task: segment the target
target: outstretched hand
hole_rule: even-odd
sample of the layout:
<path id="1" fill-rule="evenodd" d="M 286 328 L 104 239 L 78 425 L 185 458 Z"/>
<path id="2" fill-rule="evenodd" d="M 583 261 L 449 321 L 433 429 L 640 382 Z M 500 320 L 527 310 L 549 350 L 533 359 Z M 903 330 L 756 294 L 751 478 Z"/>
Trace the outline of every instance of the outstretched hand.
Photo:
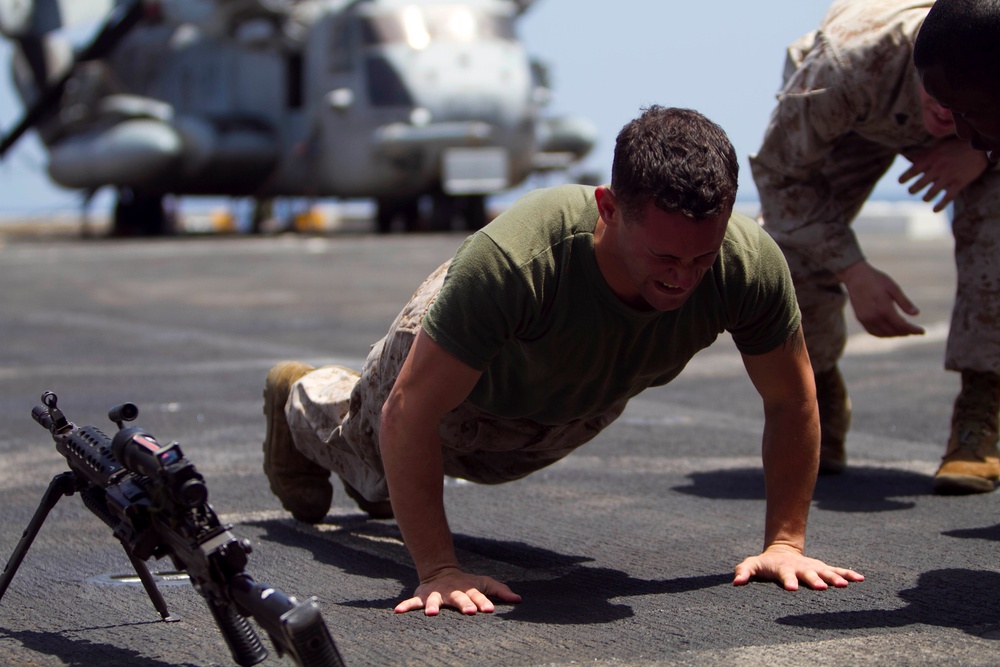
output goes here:
<path id="1" fill-rule="evenodd" d="M 784 545 L 772 545 L 761 554 L 744 560 L 735 569 L 734 585 L 744 585 L 754 578 L 779 582 L 786 590 L 793 591 L 798 590 L 800 582 L 815 590 L 825 590 L 831 585 L 835 587 L 846 587 L 851 582 L 860 582 L 864 580 L 864 576 L 850 569 L 829 566 L 824 562 L 806 556 L 795 547 Z"/>
<path id="2" fill-rule="evenodd" d="M 858 320 L 870 334 L 880 337 L 887 337 L 923 334 L 924 329 L 905 319 L 900 312 L 910 316 L 919 315 L 919 309 L 912 303 L 899 286 L 890 276 L 876 269 L 864 260 L 860 260 L 837 275 L 847 288 L 853 310 Z"/>
<path id="3" fill-rule="evenodd" d="M 456 568 L 450 568 L 439 573 L 420 584 L 412 597 L 398 604 L 395 608 L 395 613 L 403 613 L 423 608 L 426 616 L 434 616 L 438 614 L 442 606 L 457 608 L 462 614 L 473 615 L 478 612 L 491 613 L 495 610 L 490 596 L 508 603 L 516 603 L 521 601 L 521 597 L 513 592 L 508 586 L 489 577 L 468 574 Z"/>
<path id="4" fill-rule="evenodd" d="M 981 151 L 973 149 L 963 141 L 952 138 L 934 144 L 929 147 L 906 153 L 906 157 L 913 163 L 899 178 L 901 185 L 916 179 L 909 187 L 910 194 L 916 194 L 927 187 L 923 200 L 929 202 L 942 195 L 934 207 L 935 213 L 943 210 L 962 190 L 981 176 L 989 164 L 986 154 Z"/>

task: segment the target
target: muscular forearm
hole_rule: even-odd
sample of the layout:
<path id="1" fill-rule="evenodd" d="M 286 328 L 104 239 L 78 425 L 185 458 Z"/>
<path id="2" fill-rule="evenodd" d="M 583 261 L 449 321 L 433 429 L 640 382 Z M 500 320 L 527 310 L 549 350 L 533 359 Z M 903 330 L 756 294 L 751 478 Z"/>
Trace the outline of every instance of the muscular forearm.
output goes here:
<path id="1" fill-rule="evenodd" d="M 766 514 L 764 543 L 765 549 L 775 544 L 785 544 L 800 549 L 804 549 L 807 518 L 815 484 L 819 452 L 819 432 L 818 417 L 815 405 L 806 404 L 767 410 L 763 443 L 763 462 L 766 484 Z"/>
<path id="2" fill-rule="evenodd" d="M 741 586 L 755 577 L 779 581 L 787 590 L 797 590 L 800 580 L 816 590 L 831 586 L 846 586 L 849 581 L 862 581 L 864 576 L 850 570 L 832 567 L 804 555 L 806 524 L 817 473 L 819 454 L 819 419 L 810 363 L 800 328 L 786 342 L 771 352 L 760 355 L 743 355 L 747 370 L 764 401 L 765 422 L 763 440 L 763 462 L 766 485 L 766 511 L 764 549 L 760 555 L 747 558 L 736 567 L 734 583 Z"/>
<path id="3" fill-rule="evenodd" d="M 442 606 L 454 607 L 465 614 L 494 611 L 491 597 L 511 603 L 520 601 L 520 597 L 503 584 L 489 577 L 462 572 L 459 567 L 444 510 L 443 495 L 444 475 L 440 426 L 443 417 L 468 397 L 482 373 L 449 354 L 422 330 L 418 334 L 382 410 L 380 449 L 394 513 L 405 543 L 414 561 L 420 581 L 413 596 L 399 603 L 394 609 L 399 614 L 418 609 L 431 616 L 438 614 Z"/>
<path id="4" fill-rule="evenodd" d="M 420 581 L 425 581 L 445 570 L 458 567 L 450 530 L 448 526 L 443 503 L 443 475 L 440 442 L 436 427 L 406 425 L 397 416 L 387 415 L 388 419 L 384 418 L 380 438 L 380 446 L 394 514 L 406 546 L 412 556 Z"/>

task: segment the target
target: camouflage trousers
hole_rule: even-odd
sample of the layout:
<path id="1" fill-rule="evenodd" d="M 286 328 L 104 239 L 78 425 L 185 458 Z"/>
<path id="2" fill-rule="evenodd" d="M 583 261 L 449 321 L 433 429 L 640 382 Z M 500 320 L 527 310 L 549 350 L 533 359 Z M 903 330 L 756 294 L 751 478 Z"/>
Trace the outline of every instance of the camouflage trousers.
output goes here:
<path id="1" fill-rule="evenodd" d="M 945 358 L 945 368 L 956 371 L 969 370 L 1000 373 L 1000 262 L 996 261 L 1000 253 L 1000 172 L 989 171 L 962 191 L 956 200 L 952 225 L 957 281 Z M 820 372 L 831 369 L 842 355 L 846 342 L 845 306 L 848 300 L 845 290 L 834 274 L 817 266 L 802 254 L 781 244 L 791 271 L 802 315 L 803 331 L 814 370 Z"/>
<path id="2" fill-rule="evenodd" d="M 441 288 L 447 268 L 446 263 L 428 277 L 396 319 L 386 336 L 372 347 L 361 373 L 339 366 L 326 366 L 307 374 L 293 385 L 286 407 L 286 415 L 295 445 L 305 456 L 340 476 L 370 501 L 388 500 L 388 489 L 379 449 L 379 434 L 382 408 L 414 340 L 423 317 Z M 614 405 L 597 417 L 573 421 L 564 425 L 545 425 L 525 419 L 508 419 L 494 415 L 466 402 L 445 416 L 440 427 L 445 474 L 479 483 L 496 484 L 518 479 L 555 462 L 594 437 L 621 414 L 626 404 Z"/>

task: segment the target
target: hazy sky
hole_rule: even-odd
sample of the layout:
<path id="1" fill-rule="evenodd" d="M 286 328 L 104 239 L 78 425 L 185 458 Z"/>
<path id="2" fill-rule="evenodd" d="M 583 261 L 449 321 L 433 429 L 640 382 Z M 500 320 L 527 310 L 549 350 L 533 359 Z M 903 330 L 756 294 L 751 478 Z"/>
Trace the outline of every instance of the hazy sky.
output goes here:
<path id="1" fill-rule="evenodd" d="M 693 2 L 678 0 L 538 0 L 520 20 L 519 32 L 529 52 L 549 65 L 553 81 L 554 98 L 549 108 L 552 114 L 586 115 L 599 129 L 599 143 L 586 162 L 587 169 L 608 178 L 615 135 L 642 107 L 653 103 L 697 109 L 721 125 L 728 133 L 741 159 L 741 200 L 756 200 L 756 194 L 746 158 L 757 149 L 773 106 L 788 43 L 816 26 L 830 3 L 825 0 L 701 0 Z M 79 196 L 50 184 L 44 171 L 45 155 L 33 134 L 14 148 L 0 165 L 0 212 L 40 212 L 74 206 Z M 22 110 L 10 86 L 10 49 L 3 43 L 0 52 L 0 124 L 4 132 L 15 124 Z M 892 198 L 908 196 L 893 180 L 903 169 L 899 164 L 876 191 L 878 196 Z"/>

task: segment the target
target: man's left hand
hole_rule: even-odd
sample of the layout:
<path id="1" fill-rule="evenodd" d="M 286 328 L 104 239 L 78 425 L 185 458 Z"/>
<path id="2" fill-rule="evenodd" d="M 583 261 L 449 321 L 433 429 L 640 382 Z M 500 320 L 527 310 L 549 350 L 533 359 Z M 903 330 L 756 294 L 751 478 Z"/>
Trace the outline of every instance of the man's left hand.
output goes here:
<path id="1" fill-rule="evenodd" d="M 749 582 L 752 577 L 764 580 L 778 581 L 787 590 L 793 591 L 798 589 L 800 582 L 815 590 L 825 590 L 831 585 L 835 587 L 846 587 L 851 582 L 860 582 L 864 580 L 864 576 L 852 570 L 844 568 L 832 567 L 819 560 L 807 557 L 796 547 L 785 545 L 771 545 L 760 555 L 747 558 L 735 568 L 734 585 L 743 585 Z"/>
<path id="2" fill-rule="evenodd" d="M 927 187 L 923 200 L 929 202 L 942 195 L 934 207 L 935 213 L 943 210 L 966 187 L 981 176 L 989 164 L 985 153 L 971 148 L 962 141 L 952 138 L 934 144 L 926 148 L 906 152 L 904 156 L 913 163 L 899 178 L 901 185 L 915 179 L 908 189 L 911 194 L 916 194 Z"/>

